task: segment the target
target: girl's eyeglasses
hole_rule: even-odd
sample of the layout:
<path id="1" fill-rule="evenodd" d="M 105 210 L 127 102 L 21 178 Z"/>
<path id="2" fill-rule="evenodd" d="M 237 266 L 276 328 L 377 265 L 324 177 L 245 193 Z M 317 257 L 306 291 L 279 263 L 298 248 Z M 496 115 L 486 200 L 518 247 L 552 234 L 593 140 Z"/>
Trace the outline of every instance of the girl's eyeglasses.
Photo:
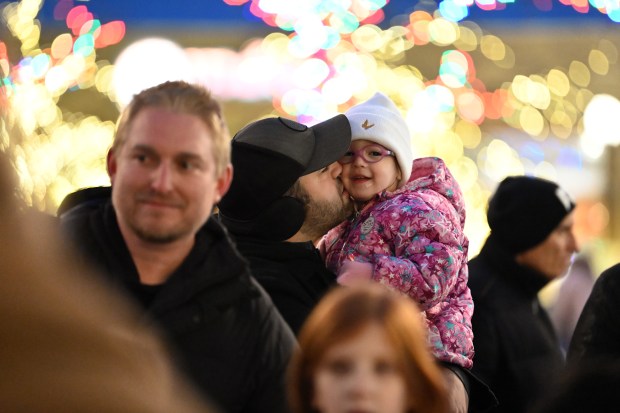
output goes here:
<path id="1" fill-rule="evenodd" d="M 378 162 L 387 156 L 394 156 L 394 152 L 386 149 L 381 146 L 377 144 L 370 144 L 359 149 L 354 151 L 350 149 L 337 161 L 341 164 L 348 164 L 353 162 L 357 157 L 361 157 L 365 162 L 370 163 L 374 163 Z"/>

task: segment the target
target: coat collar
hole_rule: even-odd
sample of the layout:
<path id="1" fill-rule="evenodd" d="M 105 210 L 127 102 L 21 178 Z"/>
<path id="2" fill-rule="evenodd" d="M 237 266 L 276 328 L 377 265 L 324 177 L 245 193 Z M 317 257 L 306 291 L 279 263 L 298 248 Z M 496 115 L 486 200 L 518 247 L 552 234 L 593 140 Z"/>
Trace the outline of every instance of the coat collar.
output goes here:
<path id="1" fill-rule="evenodd" d="M 489 236 L 479 255 L 492 264 L 495 268 L 499 269 L 497 272 L 498 277 L 512 285 L 514 289 L 520 291 L 530 297 L 535 297 L 540 290 L 549 282 L 549 279 L 539 272 L 535 270 L 517 263 L 514 256 L 502 248 L 495 240 L 493 236 Z"/>

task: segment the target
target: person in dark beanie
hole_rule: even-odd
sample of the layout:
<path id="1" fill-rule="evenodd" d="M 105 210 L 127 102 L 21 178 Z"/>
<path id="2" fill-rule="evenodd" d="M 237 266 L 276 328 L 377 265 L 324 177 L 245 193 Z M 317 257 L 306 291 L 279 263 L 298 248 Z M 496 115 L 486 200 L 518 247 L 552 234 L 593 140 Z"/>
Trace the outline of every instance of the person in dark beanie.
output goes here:
<path id="1" fill-rule="evenodd" d="M 232 140 L 231 158 L 235 173 L 231 186 L 218 205 L 218 216 L 233 238 L 239 251 L 249 262 L 253 275 L 271 297 L 275 305 L 296 335 L 309 313 L 328 290 L 336 284 L 336 276 L 327 270 L 315 244 L 327 231 L 341 222 L 353 211 L 348 193 L 344 191 L 340 177 L 342 166 L 336 161 L 348 150 L 351 139 L 351 128 L 345 115 L 338 115 L 310 127 L 285 118 L 266 118 L 251 123 L 239 131 Z"/>
<path id="2" fill-rule="evenodd" d="M 514 175 L 503 180 L 489 202 L 487 216 L 491 232 L 478 256 L 469 262 L 469 284 L 474 302 L 473 328 L 475 353 L 473 371 L 491 387 L 500 403 L 492 412 L 524 412 L 534 404 L 548 385 L 558 378 L 563 367 L 563 355 L 549 318 L 538 299 L 537 292 L 550 281 L 566 273 L 578 248 L 573 230 L 575 204 L 566 192 L 555 183 L 544 179 Z"/>

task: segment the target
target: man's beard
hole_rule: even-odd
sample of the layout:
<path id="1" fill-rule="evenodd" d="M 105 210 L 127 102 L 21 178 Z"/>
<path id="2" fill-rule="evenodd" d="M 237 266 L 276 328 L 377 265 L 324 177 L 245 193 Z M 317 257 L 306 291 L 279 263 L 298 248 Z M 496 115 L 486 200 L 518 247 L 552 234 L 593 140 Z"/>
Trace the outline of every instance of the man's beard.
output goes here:
<path id="1" fill-rule="evenodd" d="M 315 240 L 319 239 L 331 229 L 347 219 L 353 212 L 353 205 L 350 201 L 346 203 L 340 199 L 336 201 L 316 201 L 311 198 L 307 205 L 306 218 L 302 227 L 301 231 L 308 235 Z"/>
<path id="2" fill-rule="evenodd" d="M 132 225 L 130 224 L 134 233 L 135 233 L 137 237 L 146 242 L 156 244 L 164 244 L 171 243 L 185 236 L 187 232 L 184 228 L 175 228 L 174 230 L 160 231 L 162 232 L 156 231 L 150 228 L 142 228 L 137 225 Z"/>
<path id="3" fill-rule="evenodd" d="M 175 241 L 181 237 L 177 234 L 168 233 L 166 234 L 157 234 L 136 230 L 135 232 L 138 237 L 143 241 L 150 243 L 157 244 L 164 244 L 171 243 Z"/>
<path id="4" fill-rule="evenodd" d="M 159 216 L 153 213 L 149 213 L 139 210 L 135 210 L 128 214 L 127 224 L 137 237 L 143 241 L 155 244 L 165 244 L 174 242 L 186 236 L 194 229 L 184 221 L 180 220 L 174 223 L 165 224 L 165 216 Z M 156 202 L 173 207 L 180 208 L 186 207 L 184 203 L 177 199 L 158 194 L 152 191 L 136 193 L 135 198 L 137 203 Z"/>

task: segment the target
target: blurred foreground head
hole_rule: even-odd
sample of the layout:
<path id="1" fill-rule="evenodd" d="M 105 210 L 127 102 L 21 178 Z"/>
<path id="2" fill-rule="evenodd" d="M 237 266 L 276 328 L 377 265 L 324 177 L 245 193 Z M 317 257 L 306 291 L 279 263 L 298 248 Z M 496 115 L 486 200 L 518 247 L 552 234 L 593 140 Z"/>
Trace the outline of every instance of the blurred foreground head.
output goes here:
<path id="1" fill-rule="evenodd" d="M 428 347 L 425 328 L 420 311 L 412 300 L 394 293 L 379 285 L 365 284 L 352 287 L 339 287 L 326 295 L 309 317 L 299 335 L 300 351 L 293 357 L 290 373 L 290 397 L 294 413 L 337 411 L 363 411 L 437 413 L 445 411 L 445 390 L 442 375 Z"/>
<path id="2" fill-rule="evenodd" d="M 92 270 L 75 264 L 70 251 L 65 250 L 53 218 L 23 207 L 15 196 L 15 175 L 6 154 L 0 152 L 0 296 L 0 335 L 2 339 L 0 350 L 0 412 L 56 412 L 75 413 L 87 411 L 104 412 L 213 412 L 201 402 L 177 375 L 168 358 L 168 354 L 158 336 L 143 326 L 143 321 L 129 304 L 88 275 Z"/>

